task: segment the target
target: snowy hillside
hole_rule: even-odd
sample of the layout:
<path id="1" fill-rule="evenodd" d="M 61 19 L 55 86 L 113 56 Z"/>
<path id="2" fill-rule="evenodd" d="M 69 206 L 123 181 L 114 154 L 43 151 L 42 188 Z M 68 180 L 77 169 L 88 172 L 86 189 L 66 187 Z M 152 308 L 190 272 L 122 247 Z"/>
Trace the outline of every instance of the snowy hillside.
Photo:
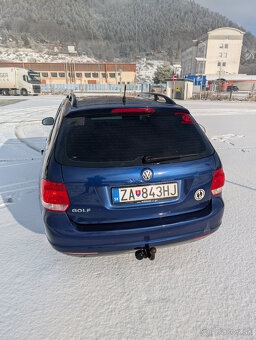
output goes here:
<path id="1" fill-rule="evenodd" d="M 137 63 L 136 74 L 137 72 L 137 81 L 140 82 L 153 82 L 153 78 L 156 70 L 158 66 L 162 65 L 165 62 L 161 60 L 150 60 L 146 61 L 140 60 Z"/>
<path id="2" fill-rule="evenodd" d="M 50 54 L 48 50 L 44 50 L 41 52 L 37 52 L 31 49 L 27 48 L 5 48 L 0 45 L 0 62 L 79 62 L 92 63 L 97 62 L 95 58 L 90 58 L 86 55 L 78 56 L 71 56 L 67 54 Z"/>

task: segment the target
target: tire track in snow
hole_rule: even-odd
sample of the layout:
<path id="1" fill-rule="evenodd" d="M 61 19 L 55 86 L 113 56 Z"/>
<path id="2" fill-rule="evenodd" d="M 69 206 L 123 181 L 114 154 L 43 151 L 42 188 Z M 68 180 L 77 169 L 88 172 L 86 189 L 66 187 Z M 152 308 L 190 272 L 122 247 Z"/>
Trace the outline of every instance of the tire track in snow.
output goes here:
<path id="1" fill-rule="evenodd" d="M 26 123 L 35 122 L 41 122 L 41 120 L 31 120 L 27 121 L 10 121 L 12 122 L 6 121 L 0 122 L 0 124 L 16 124 L 24 122 Z"/>
<path id="2" fill-rule="evenodd" d="M 35 183 L 36 185 L 37 181 L 35 180 L 28 180 L 30 181 L 26 181 L 15 183 L 9 184 L 0 186 L 0 190 L 3 188 L 15 186 L 17 186 L 30 183 Z"/>
<path id="3" fill-rule="evenodd" d="M 24 158 L 22 159 L 2 159 L 0 160 L 0 164 L 2 163 L 6 163 L 13 162 L 12 164 L 8 164 L 0 165 L 0 166 L 0 168 L 14 166 L 19 166 L 26 165 L 32 163 L 34 163 L 34 161 L 38 162 L 41 161 L 41 158 Z"/>
<path id="4" fill-rule="evenodd" d="M 9 190 L 4 191 L 0 191 L 0 195 L 10 193 L 16 192 L 15 193 L 19 191 L 32 190 L 30 189 L 37 190 L 39 188 L 39 184 L 38 186 L 36 185 L 32 186 L 19 188 L 16 188 Z"/>
<path id="5" fill-rule="evenodd" d="M 19 129 L 21 126 L 21 124 L 20 124 L 16 126 L 15 125 L 14 132 L 14 133 L 16 137 L 20 142 L 24 144 L 31 149 L 37 152 L 41 153 L 42 148 L 37 147 L 33 144 L 28 142 L 28 141 L 24 139 L 26 138 L 21 137 L 19 130 Z M 23 123 L 22 121 L 21 123 Z"/>
<path id="6" fill-rule="evenodd" d="M 213 136 L 212 135 L 211 140 L 220 142 L 229 145 L 233 148 L 235 148 L 242 152 L 250 152 L 247 147 L 236 147 L 236 140 L 235 142 L 232 140 L 237 139 L 244 138 L 247 136 L 243 135 L 238 135 L 234 134 L 230 133 L 232 134 L 228 134 L 216 136 Z"/>

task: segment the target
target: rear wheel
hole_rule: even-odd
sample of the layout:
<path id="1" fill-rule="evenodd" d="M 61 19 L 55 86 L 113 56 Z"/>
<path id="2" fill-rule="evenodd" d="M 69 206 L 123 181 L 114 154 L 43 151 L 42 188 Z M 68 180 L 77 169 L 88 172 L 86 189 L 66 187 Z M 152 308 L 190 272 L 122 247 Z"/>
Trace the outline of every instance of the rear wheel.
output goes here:
<path id="1" fill-rule="evenodd" d="M 25 89 L 21 89 L 21 95 L 23 96 L 27 96 L 28 94 L 27 90 Z"/>

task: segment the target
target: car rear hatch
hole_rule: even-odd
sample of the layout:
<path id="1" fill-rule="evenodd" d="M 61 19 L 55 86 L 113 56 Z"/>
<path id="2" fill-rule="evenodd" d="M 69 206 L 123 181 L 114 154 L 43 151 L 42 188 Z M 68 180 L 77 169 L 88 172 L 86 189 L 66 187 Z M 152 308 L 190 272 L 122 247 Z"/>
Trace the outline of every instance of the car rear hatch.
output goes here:
<path id="1" fill-rule="evenodd" d="M 70 206 L 66 213 L 73 222 L 82 225 L 112 224 L 126 222 L 141 221 L 140 226 L 144 226 L 143 221 L 187 214 L 205 209 L 211 202 L 211 186 L 213 175 L 215 170 L 214 151 L 208 140 L 187 110 L 176 106 L 167 108 L 139 108 L 113 109 L 109 111 L 95 110 L 78 112 L 71 114 L 64 119 L 57 141 L 55 153 L 56 160 L 62 165 L 62 175 L 70 201 Z"/>

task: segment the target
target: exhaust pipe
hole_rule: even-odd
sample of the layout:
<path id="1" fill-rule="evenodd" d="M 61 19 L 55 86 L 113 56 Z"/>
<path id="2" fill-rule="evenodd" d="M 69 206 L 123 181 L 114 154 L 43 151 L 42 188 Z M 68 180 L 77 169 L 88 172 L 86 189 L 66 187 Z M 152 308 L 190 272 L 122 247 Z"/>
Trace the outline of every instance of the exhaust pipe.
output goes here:
<path id="1" fill-rule="evenodd" d="M 155 259 L 156 249 L 155 247 L 148 248 L 150 247 L 146 246 L 145 248 L 140 249 L 135 252 L 135 256 L 137 260 L 141 260 L 145 258 L 147 258 L 152 261 Z"/>

